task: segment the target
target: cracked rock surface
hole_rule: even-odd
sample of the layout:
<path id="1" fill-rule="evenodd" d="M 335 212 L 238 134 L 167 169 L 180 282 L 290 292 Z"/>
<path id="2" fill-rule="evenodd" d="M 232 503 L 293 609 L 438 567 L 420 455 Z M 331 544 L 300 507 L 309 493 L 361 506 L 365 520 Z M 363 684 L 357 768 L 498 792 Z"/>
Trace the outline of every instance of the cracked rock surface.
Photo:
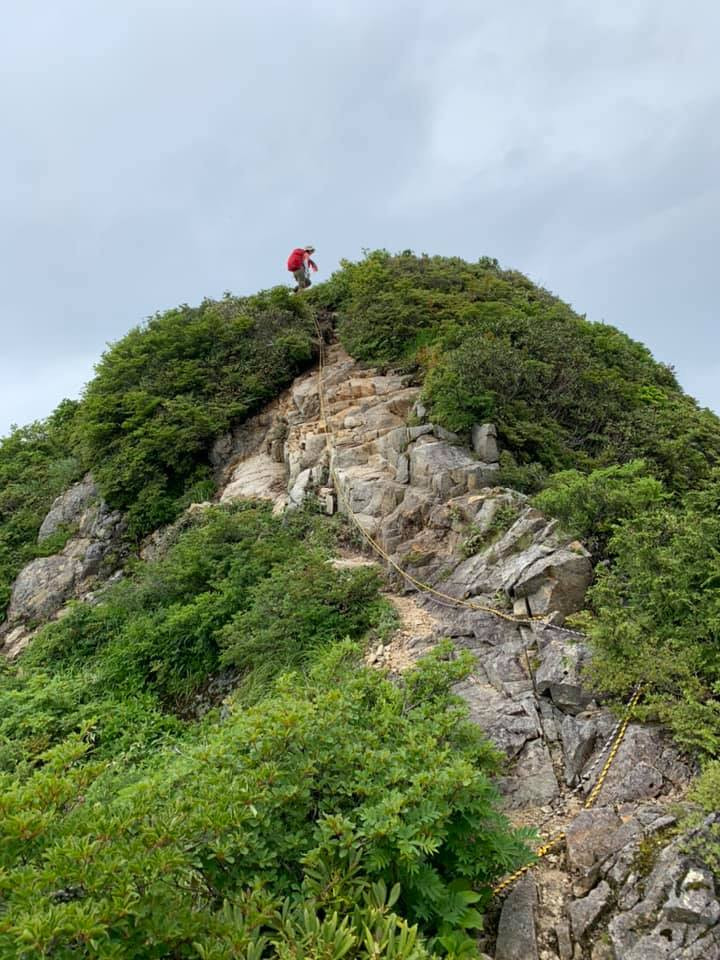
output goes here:
<path id="1" fill-rule="evenodd" d="M 58 615 L 67 601 L 86 597 L 96 584 L 111 574 L 121 564 L 124 523 L 121 513 L 109 509 L 100 496 L 92 478 L 89 474 L 55 500 L 39 531 L 38 540 L 40 544 L 61 528 L 68 530 L 69 538 L 60 553 L 35 559 L 25 566 L 15 580 L 5 621 L 0 624 L 0 654 L 10 657 L 17 656 L 28 644 L 36 627 Z"/>

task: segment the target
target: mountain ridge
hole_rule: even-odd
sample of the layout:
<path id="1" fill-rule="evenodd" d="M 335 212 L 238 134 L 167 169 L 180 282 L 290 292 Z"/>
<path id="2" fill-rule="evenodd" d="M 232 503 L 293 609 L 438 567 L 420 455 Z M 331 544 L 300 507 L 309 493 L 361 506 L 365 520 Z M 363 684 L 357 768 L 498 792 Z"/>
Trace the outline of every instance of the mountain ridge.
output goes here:
<path id="1" fill-rule="evenodd" d="M 586 324 L 548 294 L 487 260 L 475 265 L 377 251 L 296 301 L 279 291 L 166 315 L 109 353 L 87 410 L 66 407 L 62 429 L 80 455 L 64 465 L 63 482 L 76 477 L 90 446 L 107 444 L 108 505 L 87 479 L 23 529 L 44 530 L 29 573 L 46 567 L 59 590 L 57 612 L 76 589 L 87 599 L 38 632 L 24 655 L 0 676 L 7 716 L 0 728 L 0 755 L 16 818 L 29 815 L 47 752 L 76 750 L 66 778 L 107 756 L 137 772 L 199 735 L 230 755 L 222 716 L 278 716 L 284 671 L 323 678 L 342 649 L 343 630 L 364 646 L 366 662 L 391 670 L 385 710 L 399 693 L 422 688 L 463 758 L 470 728 L 449 714 L 448 686 L 461 695 L 472 722 L 507 756 L 499 784 L 504 810 L 525 810 L 519 823 L 563 823 L 613 724 L 606 695 L 622 699 L 639 679 L 652 681 L 597 808 L 570 819 L 566 852 L 552 857 L 494 919 L 476 859 L 464 863 L 447 822 L 430 811 L 442 857 L 415 850 L 423 884 L 399 868 L 408 850 L 364 868 L 368 877 L 401 883 L 399 913 L 372 948 L 383 955 L 464 954 L 482 907 L 489 916 L 483 947 L 505 960 L 525 942 L 526 956 L 563 959 L 571 937 L 578 957 L 601 957 L 592 941 L 604 930 L 616 958 L 649 956 L 666 943 L 687 960 L 720 950 L 715 917 L 713 787 L 717 738 L 713 651 L 717 423 L 675 392 L 671 375 L 616 333 L 601 330 L 609 374 L 566 349 L 567 370 L 534 355 L 560 327 L 580 336 Z M 410 575 L 511 614 L 508 621 L 419 600 L 438 625 L 423 636 L 404 637 L 377 591 L 383 577 L 365 564 L 343 568 L 329 560 L 357 547 L 336 511 L 343 501 Z M 76 892 L 32 909 L 16 900 L 17 923 L 44 924 L 44 949 L 77 951 L 82 927 L 72 913 L 86 903 L 104 950 L 131 937 L 135 956 L 151 955 L 144 921 L 100 920 L 98 893 L 61 873 L 52 881 Z M 300 937 L 316 945 L 320 935 L 306 920 L 254 928 L 246 909 L 234 921 L 248 948 L 281 952 Z M 526 836 L 491 818 L 495 827 L 478 838 L 496 876 L 527 858 Z M 333 345 L 323 384 L 334 433 L 321 421 L 317 370 L 293 375 L 312 362 L 314 312 L 328 337 L 354 344 L 359 360 Z M 197 734 L 172 712 L 223 663 L 229 673 Z M 698 757 L 706 763 L 697 801 L 710 815 L 700 827 L 678 818 L 673 805 L 685 792 Z M 210 384 L 211 406 L 185 430 L 182 411 L 202 403 L 197 380 L 211 355 L 223 367 Z M 227 950 L 232 923 L 202 903 L 213 936 L 196 950 Z M 322 927 L 331 910 L 305 874 L 301 898 L 282 909 L 308 906 Z M 41 605 L 17 618 L 13 654 L 32 637 L 48 609 Z M 140 542 L 144 558 L 104 594 L 92 578 L 121 569 Z M 386 937 L 408 917 L 428 940 L 391 948 Z M 353 892 L 348 874 L 342 909 L 378 909 L 364 883 Z M 57 813 L 46 829 L 53 857 L 74 841 Z M 538 425 L 531 419 L 550 382 L 564 395 Z M 233 337 L 267 320 L 256 345 L 238 356 Z M 186 930 L 158 934 L 165 951 L 193 949 Z M 586 607 L 577 624 L 590 634 L 593 652 L 560 625 Z M 384 813 L 401 834 L 418 815 L 408 798 L 403 814 Z M 485 788 L 475 774 L 473 793 L 460 802 L 433 793 L 434 802 L 480 804 Z M 540 633 L 510 620 L 539 614 L 551 618 Z M 59 557 L 81 564 L 71 584 L 53 566 Z M 485 746 L 475 755 L 476 770 L 498 771 Z M 349 914 L 342 913 L 353 952 L 364 955 Z M 114 809 L 101 775 L 93 789 L 110 815 Z M 256 380 L 258 351 L 268 349 L 265 386 Z M 172 524 L 155 537 L 142 528 L 159 516 Z M 210 333 L 219 328 L 229 353 L 219 360 Z M 63 901 L 67 936 L 46 904 Z M 590 412 L 601 385 L 610 383 L 609 402 Z M 467 882 L 464 906 L 453 900 L 453 880 Z M 121 731 L 112 717 L 138 702 Z M 230 415 L 222 412 L 231 385 L 239 387 Z M 632 867 L 652 847 L 642 880 Z M 621 430 L 615 420 L 622 399 L 630 404 Z M 8 946 L 21 927 L 0 928 Z M 263 408 L 261 393 L 286 390 Z M 329 483 L 331 459 L 343 496 Z M 291 710 L 306 710 L 299 686 Z M 135 798 L 138 825 L 150 814 Z M 390 739 L 383 748 L 403 767 Z M 649 611 L 659 623 L 646 638 Z M 489 371 L 504 349 L 510 359 Z M 94 416 L 90 442 L 81 431 Z M 675 733 L 674 747 L 657 720 Z"/>

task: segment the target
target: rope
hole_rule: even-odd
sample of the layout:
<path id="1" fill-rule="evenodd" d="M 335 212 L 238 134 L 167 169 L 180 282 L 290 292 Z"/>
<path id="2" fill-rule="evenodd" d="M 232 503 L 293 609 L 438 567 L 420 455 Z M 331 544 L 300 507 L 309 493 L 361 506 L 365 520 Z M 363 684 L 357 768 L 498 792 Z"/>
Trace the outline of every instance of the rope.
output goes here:
<path id="1" fill-rule="evenodd" d="M 633 693 L 625 709 L 623 716 L 615 726 L 597 760 L 589 772 L 588 777 L 592 775 L 609 745 L 610 750 L 595 785 L 583 804 L 583 809 L 589 809 L 595 805 L 616 756 L 622 743 L 634 709 L 638 702 L 642 692 L 642 686 L 638 685 Z M 548 854 L 566 838 L 566 832 L 559 832 L 543 844 L 535 853 L 535 859 L 526 864 L 492 887 L 492 896 L 498 896 L 504 892 L 535 866 L 537 862 Z"/>
<path id="2" fill-rule="evenodd" d="M 595 785 L 585 801 L 584 808 L 589 809 L 594 805 L 602 789 L 603 785 L 624 738 L 634 708 L 638 702 L 643 689 L 640 684 L 635 690 L 626 707 L 625 713 L 616 734 L 606 761 Z"/>
<path id="3" fill-rule="evenodd" d="M 335 432 L 327 411 L 323 380 L 325 367 L 325 343 L 316 315 L 314 320 L 319 342 L 318 388 L 321 422 L 331 440 L 329 473 L 339 497 L 345 506 L 347 515 L 373 550 L 404 579 L 415 587 L 418 591 L 429 595 L 444 606 L 462 606 L 477 612 L 486 613 L 516 625 L 546 628 L 553 626 L 547 622 L 548 618 L 537 616 L 520 617 L 462 598 L 453 597 L 416 578 L 403 569 L 363 527 L 352 508 L 333 464 L 333 453 L 335 446 Z M 626 707 L 623 716 L 614 727 L 597 759 L 586 776 L 589 780 L 608 749 L 608 754 L 597 780 L 585 801 L 583 808 L 590 809 L 596 802 L 624 738 L 634 709 L 642 693 L 642 685 L 637 685 Z M 535 853 L 535 858 L 490 888 L 494 897 L 502 894 L 566 839 L 566 832 L 558 832 L 542 844 Z M 576 631 L 559 628 L 570 634 L 583 637 Z"/>
<path id="4" fill-rule="evenodd" d="M 624 714 L 616 722 L 606 739 L 594 762 L 587 772 L 583 775 L 582 780 L 575 789 L 576 793 L 582 791 L 593 778 L 597 769 L 602 763 L 608 751 L 614 742 L 622 724 L 624 723 Z M 638 685 L 633 692 L 634 702 L 631 700 L 626 707 L 626 710 L 636 703 L 642 686 Z"/>
<path id="5" fill-rule="evenodd" d="M 536 864 L 537 860 L 541 859 L 550 853 L 553 849 L 564 841 L 566 836 L 564 832 L 560 832 L 547 841 L 536 851 L 535 855 L 536 859 L 524 865 L 491 888 L 493 896 L 498 896 L 515 884 L 515 882 L 531 870 Z"/>

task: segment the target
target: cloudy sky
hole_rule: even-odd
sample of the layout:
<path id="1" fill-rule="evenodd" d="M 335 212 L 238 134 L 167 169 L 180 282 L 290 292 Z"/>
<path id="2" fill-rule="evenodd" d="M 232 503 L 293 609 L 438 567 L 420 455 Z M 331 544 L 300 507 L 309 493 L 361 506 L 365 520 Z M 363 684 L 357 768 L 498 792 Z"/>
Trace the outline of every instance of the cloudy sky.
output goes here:
<path id="1" fill-rule="evenodd" d="M 364 248 L 387 247 L 476 258 L 485 254 L 521 270 L 594 319 L 613 323 L 650 346 L 657 358 L 675 365 L 681 384 L 704 404 L 720 412 L 720 361 L 716 283 L 720 212 L 720 62 L 717 56 L 720 10 L 717 0 L 604 0 L 431 0 L 306 0 L 301 4 L 274 0 L 5 0 L 0 41 L 0 184 L 0 432 L 48 413 L 63 396 L 78 396 L 105 344 L 154 311 L 230 291 L 244 293 L 286 281 L 284 262 L 290 247 L 312 241 L 323 276 Z"/>

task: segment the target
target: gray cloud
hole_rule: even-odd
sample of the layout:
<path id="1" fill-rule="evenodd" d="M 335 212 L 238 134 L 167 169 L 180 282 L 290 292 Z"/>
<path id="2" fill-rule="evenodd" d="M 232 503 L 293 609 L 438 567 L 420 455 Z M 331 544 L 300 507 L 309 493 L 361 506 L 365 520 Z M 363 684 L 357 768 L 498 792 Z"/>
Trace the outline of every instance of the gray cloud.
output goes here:
<path id="1" fill-rule="evenodd" d="M 720 8 L 710 0 L 589 4 L 511 0 L 501 6 L 474 2 L 332 2 L 239 4 L 234 0 L 130 0 L 119 7 L 88 0 L 11 2 L 0 44 L 0 111 L 4 133 L 0 164 L 3 193 L 0 233 L 0 428 L 47 414 L 63 395 L 77 395 L 102 347 L 155 310 L 232 290 L 244 293 L 285 280 L 284 259 L 290 245 L 313 241 L 324 276 L 345 256 L 358 256 L 362 247 L 383 246 L 476 257 L 485 253 L 526 272 L 592 318 L 616 324 L 651 347 L 659 359 L 676 364 L 681 383 L 704 403 L 720 410 L 714 278 L 720 208 L 718 112 L 720 73 L 713 44 L 720 26 Z"/>

